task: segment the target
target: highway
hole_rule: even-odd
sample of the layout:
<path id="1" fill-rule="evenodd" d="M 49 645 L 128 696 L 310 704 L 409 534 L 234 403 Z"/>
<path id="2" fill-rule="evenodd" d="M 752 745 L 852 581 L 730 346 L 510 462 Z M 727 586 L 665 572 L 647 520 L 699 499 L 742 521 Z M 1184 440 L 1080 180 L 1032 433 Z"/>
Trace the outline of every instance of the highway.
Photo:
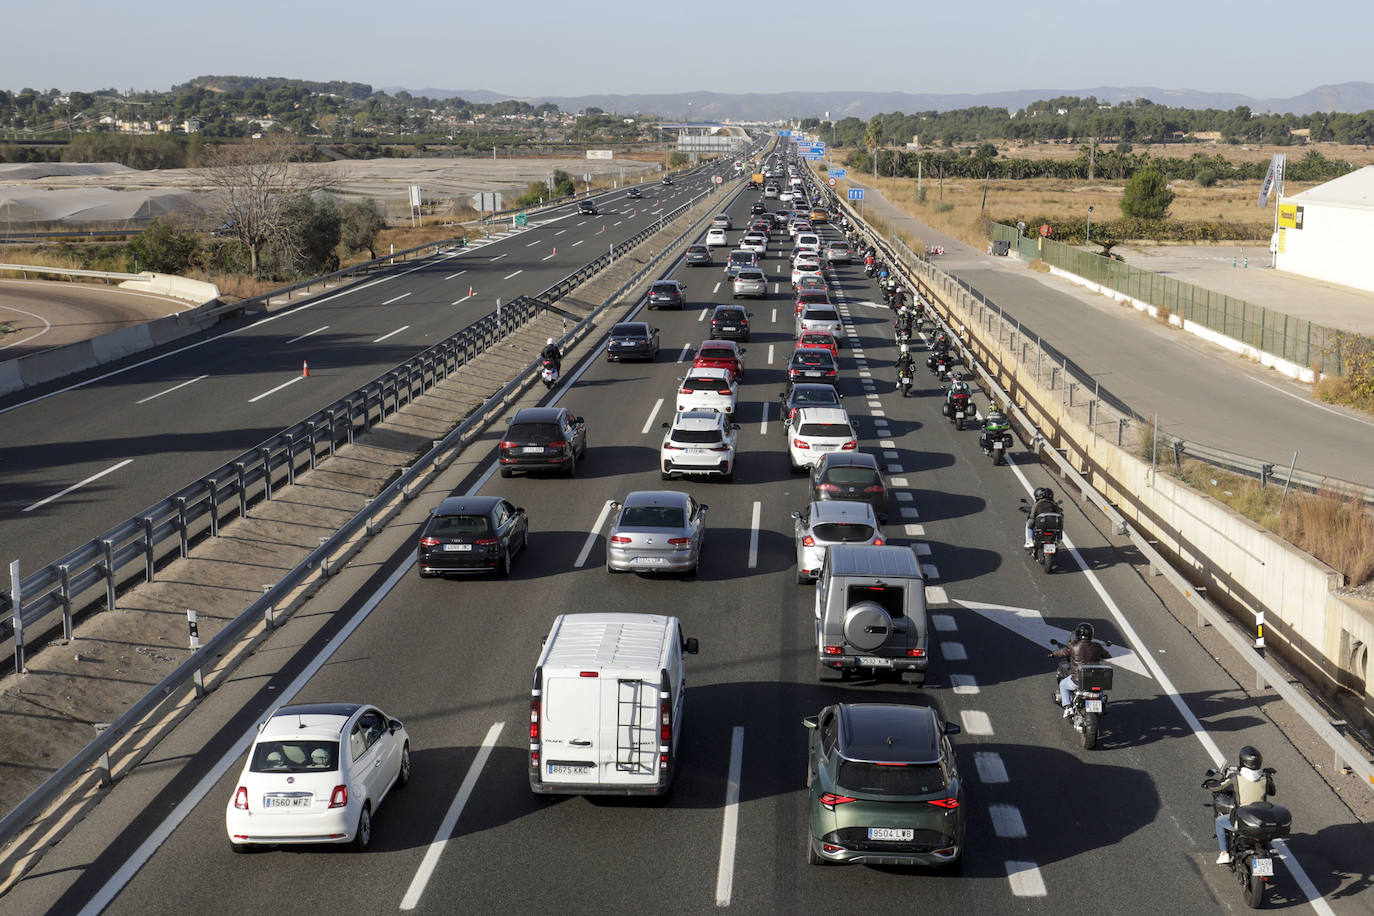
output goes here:
<path id="1" fill-rule="evenodd" d="M 109 367 L 0 400 L 0 544 L 5 544 L 4 563 L 17 558 L 28 573 L 129 517 L 495 309 L 496 300 L 537 293 L 711 186 L 709 173 L 700 169 L 670 186 L 645 184 L 642 200 L 627 199 L 625 188 L 597 196 L 598 216 L 579 215 L 574 203 L 538 214 L 527 229 L 504 233 L 488 242 L 399 266 L 383 275 L 261 318 L 225 325 Z"/>
<path id="2" fill-rule="evenodd" d="M 1275 879 L 1274 904 L 1321 913 L 1369 913 L 1370 836 L 1271 722 L 1175 618 L 1124 553 L 1070 503 L 1065 532 L 1074 549 L 1056 574 L 1046 575 L 1023 554 L 1017 500 L 1052 480 L 1019 449 L 1010 467 L 993 467 L 978 449 L 976 431 L 957 432 L 939 413 L 940 388 L 922 367 L 913 399 L 893 391 L 890 316 L 857 266 L 834 272 L 853 346 L 841 350 L 842 391 L 865 450 L 881 455 L 895 499 L 887 533 L 916 550 L 926 568 L 937 651 L 926 688 L 857 681 L 827 686 L 815 682 L 810 588 L 795 584 L 791 512 L 805 504 L 806 478 L 789 474 L 776 406 L 792 341 L 792 305 L 776 235 L 764 267 L 779 290 L 756 304 L 739 407 L 740 457 L 734 483 L 660 482 L 656 467 L 660 428 L 712 303 L 731 301 L 718 268 L 676 269 L 690 289 L 687 310 L 640 315 L 662 329 L 663 351 L 655 364 L 608 364 L 594 352 L 545 401 L 586 416 L 591 447 L 575 478 L 499 478 L 485 460 L 456 488 L 506 496 L 530 513 L 531 549 L 516 559 L 513 579 L 419 580 L 406 538 L 385 555 L 363 555 L 366 581 L 346 596 L 334 621 L 291 623 L 192 717 L 0 903 L 0 913 L 507 912 L 550 907 L 570 913 L 898 911 L 1017 913 L 1104 911 L 1127 914 L 1240 911 L 1240 891 L 1217 857 L 1202 771 L 1248 742 L 1261 748 L 1295 817 L 1289 856 Z M 687 663 L 689 687 L 677 786 L 663 801 L 531 797 L 525 775 L 528 696 L 534 660 L 554 615 L 583 609 L 675 613 L 702 647 Z M 806 865 L 805 733 L 800 718 L 839 700 L 935 703 L 964 730 L 953 742 L 967 789 L 968 845 L 960 874 L 868 867 L 821 868 Z M 371 852 L 359 855 L 285 848 L 236 857 L 228 849 L 223 817 L 254 723 L 282 701 L 368 701 L 405 720 L 414 744 L 414 778 L 377 812 Z M 632 489 L 683 488 L 711 506 L 703 567 L 693 579 L 610 576 L 605 569 L 603 506 Z M 1053 703 L 1046 634 L 1063 635 L 1082 619 L 1123 648 L 1100 748 L 1085 752 Z M 737 807 L 725 810 L 731 769 L 739 771 Z M 737 228 L 745 222 L 750 194 L 731 206 Z"/>

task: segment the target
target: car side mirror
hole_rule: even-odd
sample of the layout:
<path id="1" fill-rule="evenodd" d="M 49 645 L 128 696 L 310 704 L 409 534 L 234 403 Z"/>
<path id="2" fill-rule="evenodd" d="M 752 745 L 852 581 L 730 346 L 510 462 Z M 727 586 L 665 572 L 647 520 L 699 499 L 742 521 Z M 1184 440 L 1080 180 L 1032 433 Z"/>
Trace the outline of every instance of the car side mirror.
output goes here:
<path id="1" fill-rule="evenodd" d="M 525 509 L 522 507 L 516 507 L 514 511 L 518 514 L 525 514 Z"/>
<path id="2" fill-rule="evenodd" d="M 683 649 L 687 654 L 694 655 L 698 654 L 699 648 L 698 638 L 687 638 L 684 643 Z"/>
<path id="3" fill-rule="evenodd" d="M 698 511 L 703 512 L 709 510 L 709 505 L 705 504 L 700 504 Z"/>
<path id="4" fill-rule="evenodd" d="M 947 735 L 953 735 L 960 734 L 962 730 L 958 724 L 951 722 L 946 722 L 944 726 L 944 733 Z"/>
<path id="5" fill-rule="evenodd" d="M 814 715 L 802 717 L 802 723 L 806 728 L 813 729 L 818 728 L 818 716 Z"/>
<path id="6" fill-rule="evenodd" d="M 740 424 L 736 423 L 732 423 L 729 428 L 733 431 L 738 431 L 740 428 Z"/>
<path id="7" fill-rule="evenodd" d="M 663 422 L 660 427 L 664 429 L 669 429 L 671 425 L 667 422 Z"/>
<path id="8" fill-rule="evenodd" d="M 791 517 L 795 519 L 800 519 L 800 510 L 791 512 Z"/>
<path id="9" fill-rule="evenodd" d="M 402 721 L 395 719 L 389 720 L 389 732 L 394 735 L 399 730 L 403 727 Z"/>

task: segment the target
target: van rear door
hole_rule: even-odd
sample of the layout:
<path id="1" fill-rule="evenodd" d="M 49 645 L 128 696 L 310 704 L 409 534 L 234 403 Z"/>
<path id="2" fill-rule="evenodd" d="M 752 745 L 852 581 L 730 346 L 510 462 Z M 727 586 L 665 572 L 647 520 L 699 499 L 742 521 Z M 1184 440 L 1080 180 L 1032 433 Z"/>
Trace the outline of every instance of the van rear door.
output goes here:
<path id="1" fill-rule="evenodd" d="M 552 785 L 563 784 L 594 785 L 600 783 L 600 757 L 602 705 L 602 679 L 598 676 L 583 677 L 577 671 L 547 678 L 543 690 L 543 709 L 541 736 L 543 746 L 542 781 Z"/>
<path id="2" fill-rule="evenodd" d="M 619 677 L 603 672 L 601 698 L 601 726 L 599 751 L 600 773 L 598 782 L 602 785 L 612 784 L 627 785 L 656 783 L 658 778 L 658 753 L 659 683 L 631 675 Z"/>

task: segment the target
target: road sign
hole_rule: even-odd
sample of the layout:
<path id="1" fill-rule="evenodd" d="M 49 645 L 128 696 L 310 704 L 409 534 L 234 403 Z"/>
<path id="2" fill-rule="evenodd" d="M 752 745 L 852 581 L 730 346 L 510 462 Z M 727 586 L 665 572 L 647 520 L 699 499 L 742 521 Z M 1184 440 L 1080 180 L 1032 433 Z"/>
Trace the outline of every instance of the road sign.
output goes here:
<path id="1" fill-rule="evenodd" d="M 836 184 L 836 178 L 830 176 L 827 180 L 828 185 L 833 186 Z"/>
<path id="2" fill-rule="evenodd" d="M 788 130 L 778 130 L 778 137 L 791 137 L 794 131 Z"/>
<path id="3" fill-rule="evenodd" d="M 843 168 L 835 168 L 830 170 L 829 174 L 837 178 L 845 177 L 847 173 L 847 169 Z"/>
<path id="4" fill-rule="evenodd" d="M 850 188 L 847 193 L 849 201 L 860 201 L 864 199 L 864 190 L 857 188 Z"/>
<path id="5" fill-rule="evenodd" d="M 528 224 L 528 215 L 524 213 L 520 213 L 515 216 L 513 220 L 515 227 L 526 227 Z"/>
<path id="6" fill-rule="evenodd" d="M 723 183 L 723 177 L 719 175 L 715 175 L 712 179 L 714 183 L 718 185 Z"/>

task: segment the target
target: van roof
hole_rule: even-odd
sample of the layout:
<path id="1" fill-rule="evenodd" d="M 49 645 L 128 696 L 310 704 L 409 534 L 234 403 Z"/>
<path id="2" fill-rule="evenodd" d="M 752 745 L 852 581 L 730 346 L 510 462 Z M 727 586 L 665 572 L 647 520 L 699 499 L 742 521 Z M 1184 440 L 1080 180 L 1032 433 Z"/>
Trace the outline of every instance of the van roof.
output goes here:
<path id="1" fill-rule="evenodd" d="M 670 633 L 676 634 L 675 618 L 660 615 L 607 612 L 561 615 L 555 623 L 543 662 L 543 666 L 568 668 L 657 669 L 661 666 L 664 645 Z"/>
<path id="2" fill-rule="evenodd" d="M 829 548 L 826 563 L 831 575 L 856 576 L 887 576 L 905 578 L 923 578 L 921 569 L 911 548 L 895 546 L 836 545 Z"/>

